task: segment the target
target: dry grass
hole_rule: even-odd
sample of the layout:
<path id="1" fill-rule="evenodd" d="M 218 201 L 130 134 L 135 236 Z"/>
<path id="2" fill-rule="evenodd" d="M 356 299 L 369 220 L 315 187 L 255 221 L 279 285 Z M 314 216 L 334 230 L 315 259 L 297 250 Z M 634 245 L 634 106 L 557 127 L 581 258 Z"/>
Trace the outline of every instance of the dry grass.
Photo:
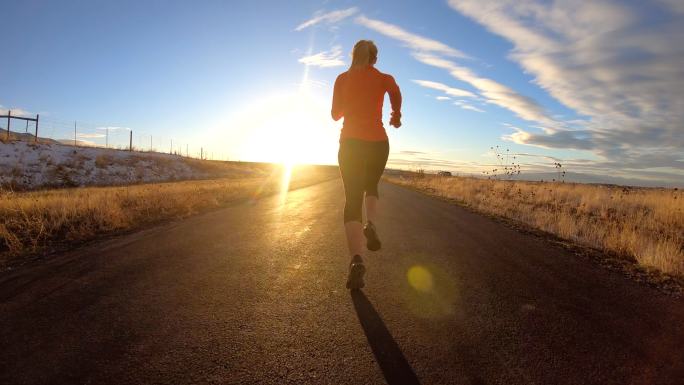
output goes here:
<path id="1" fill-rule="evenodd" d="M 411 187 L 435 195 L 451 199 L 482 212 L 510 218 L 577 243 L 633 259 L 643 266 L 680 276 L 684 276 L 684 194 L 681 190 L 634 188 L 582 184 L 487 180 L 463 177 L 446 177 L 427 175 L 408 174 L 386 178 L 391 182 Z"/>
<path id="2" fill-rule="evenodd" d="M 136 229 L 159 221 L 186 217 L 199 212 L 218 207 L 239 199 L 257 197 L 274 193 L 280 190 L 281 179 L 278 171 L 267 175 L 240 179 L 226 178 L 211 180 L 148 184 L 123 187 L 99 187 L 49 190 L 19 193 L 0 190 L 0 267 L 27 255 L 45 252 L 56 246 L 69 245 L 92 239 L 104 234 Z M 297 188 L 339 176 L 337 168 L 308 166 L 293 170 L 290 188 Z"/>

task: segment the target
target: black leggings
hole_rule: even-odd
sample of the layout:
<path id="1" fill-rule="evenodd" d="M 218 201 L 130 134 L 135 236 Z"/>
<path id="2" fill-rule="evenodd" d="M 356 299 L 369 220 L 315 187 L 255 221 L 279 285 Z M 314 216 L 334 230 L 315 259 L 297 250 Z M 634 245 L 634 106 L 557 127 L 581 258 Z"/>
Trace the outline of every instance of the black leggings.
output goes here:
<path id="1" fill-rule="evenodd" d="M 362 211 L 364 195 L 379 197 L 378 190 L 378 184 L 387 162 L 389 151 L 389 141 L 367 141 L 356 139 L 342 139 L 338 154 L 338 161 L 345 191 L 344 223 L 355 221 L 362 222 Z"/>

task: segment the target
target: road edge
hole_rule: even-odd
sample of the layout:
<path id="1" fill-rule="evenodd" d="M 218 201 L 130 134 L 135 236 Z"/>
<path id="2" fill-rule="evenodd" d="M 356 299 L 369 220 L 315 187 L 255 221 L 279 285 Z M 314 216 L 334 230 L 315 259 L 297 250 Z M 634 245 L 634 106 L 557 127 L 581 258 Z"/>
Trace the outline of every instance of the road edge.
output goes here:
<path id="1" fill-rule="evenodd" d="M 397 184 L 383 177 L 383 182 L 388 183 L 394 186 L 416 192 L 428 197 L 437 199 L 462 208 L 472 213 L 492 219 L 514 230 L 545 240 L 561 247 L 572 254 L 590 261 L 604 268 L 618 273 L 639 284 L 653 288 L 669 296 L 680 298 L 684 298 L 684 277 L 679 277 L 665 273 L 655 269 L 649 269 L 639 265 L 634 260 L 630 260 L 620 255 L 578 244 L 514 219 L 480 211 L 455 199 L 446 197 L 413 187 Z"/>

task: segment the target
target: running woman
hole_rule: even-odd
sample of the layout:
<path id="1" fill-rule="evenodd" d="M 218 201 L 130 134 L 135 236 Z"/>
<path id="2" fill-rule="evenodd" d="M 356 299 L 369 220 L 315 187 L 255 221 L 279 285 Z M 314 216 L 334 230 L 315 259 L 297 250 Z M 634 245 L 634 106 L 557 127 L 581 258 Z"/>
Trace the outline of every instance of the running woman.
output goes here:
<path id="1" fill-rule="evenodd" d="M 382 120 L 382 111 L 385 92 L 389 94 L 392 111 L 389 124 L 397 128 L 401 126 L 401 107 L 402 99 L 400 90 L 393 77 L 377 70 L 374 66 L 377 60 L 378 49 L 371 40 L 360 40 L 355 45 L 352 52 L 352 62 L 349 70 L 339 75 L 335 81 L 331 114 L 335 122 L 344 116 L 340 139 L 338 161 L 345 191 L 344 223 L 347 241 L 351 259 L 347 284 L 347 289 L 359 289 L 365 286 L 363 278 L 366 270 L 362 260 L 364 235 L 368 250 L 376 251 L 382 248 L 375 224 L 378 213 L 378 184 L 387 162 L 389 151 L 389 144 Z M 367 223 L 363 225 L 363 212 L 364 200 Z"/>

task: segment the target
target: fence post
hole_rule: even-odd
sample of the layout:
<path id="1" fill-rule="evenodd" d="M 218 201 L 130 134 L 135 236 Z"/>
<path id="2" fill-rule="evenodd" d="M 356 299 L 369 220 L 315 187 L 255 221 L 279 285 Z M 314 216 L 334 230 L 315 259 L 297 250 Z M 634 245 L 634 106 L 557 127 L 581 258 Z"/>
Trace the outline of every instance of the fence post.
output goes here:
<path id="1" fill-rule="evenodd" d="M 35 136 L 34 141 L 37 142 L 38 138 L 39 120 L 39 114 L 36 115 L 36 119 Z"/>
<path id="2" fill-rule="evenodd" d="M 200 159 L 201 161 L 203 158 L 203 149 L 201 146 Z"/>
<path id="3" fill-rule="evenodd" d="M 132 130 L 130 130 L 129 133 L 129 152 L 133 151 L 132 150 Z"/>
<path id="4" fill-rule="evenodd" d="M 26 122 L 25 133 L 29 132 L 28 131 L 28 126 L 29 122 L 27 119 Z"/>
<path id="5" fill-rule="evenodd" d="M 173 155 L 173 142 L 171 138 L 170 141 L 170 154 Z"/>
<path id="6" fill-rule="evenodd" d="M 12 110 L 8 109 L 7 118 L 7 132 L 6 137 L 7 135 L 7 141 L 9 141 L 10 137 L 10 129 L 11 115 L 11 111 Z"/>

